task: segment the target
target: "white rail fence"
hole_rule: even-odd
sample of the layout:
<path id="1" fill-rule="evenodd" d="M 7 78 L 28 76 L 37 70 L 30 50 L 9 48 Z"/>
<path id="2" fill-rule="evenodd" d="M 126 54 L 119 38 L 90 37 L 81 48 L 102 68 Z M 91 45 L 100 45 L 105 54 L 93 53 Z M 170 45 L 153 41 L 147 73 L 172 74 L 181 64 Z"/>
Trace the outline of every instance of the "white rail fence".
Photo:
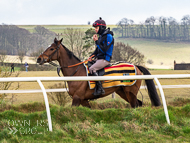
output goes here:
<path id="1" fill-rule="evenodd" d="M 124 76 L 109 76 L 101 77 L 103 76 L 95 77 L 88 77 L 84 76 L 72 77 L 22 77 L 4 78 L 0 78 L 0 82 L 38 82 L 38 83 L 41 88 L 41 90 L 0 90 L 0 93 L 28 93 L 43 92 L 43 94 L 45 102 L 47 115 L 49 128 L 49 131 L 52 131 L 52 124 L 50 111 L 49 106 L 49 104 L 46 92 L 58 92 L 67 91 L 64 89 L 45 89 L 42 83 L 43 80 L 44 82 L 51 81 L 94 81 L 113 80 L 136 80 L 140 79 L 143 80 L 147 79 L 147 80 L 151 79 L 155 80 L 156 83 L 161 95 L 163 105 L 166 118 L 168 124 L 170 124 L 170 122 L 167 107 L 164 94 L 163 89 L 158 79 L 185 79 L 190 78 L 190 74 L 172 74 L 168 75 L 144 75 Z M 190 85 L 165 85 L 164 88 L 186 88 L 190 87 Z"/>

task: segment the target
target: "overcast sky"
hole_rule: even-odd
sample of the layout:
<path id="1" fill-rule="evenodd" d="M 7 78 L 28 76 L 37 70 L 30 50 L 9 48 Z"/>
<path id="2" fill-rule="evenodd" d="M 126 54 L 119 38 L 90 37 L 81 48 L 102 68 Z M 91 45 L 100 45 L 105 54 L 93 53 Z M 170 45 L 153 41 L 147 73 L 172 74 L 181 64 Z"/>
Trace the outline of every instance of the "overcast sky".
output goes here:
<path id="1" fill-rule="evenodd" d="M 171 17 L 175 18 L 179 22 L 182 18 L 182 17 L 186 15 L 190 15 L 190 0 L 92 0 L 33 0 L 0 0 L 0 24 L 5 23 L 5 24 L 24 25 L 44 25 L 42 24 L 49 25 L 56 24 L 60 25 L 73 24 L 87 24 L 88 21 L 93 22 L 100 17 L 105 20 L 107 24 L 115 24 L 123 18 L 133 19 L 135 23 L 139 24 L 140 22 L 144 22 L 147 18 L 151 16 L 158 17 L 162 16 L 167 17 Z"/>

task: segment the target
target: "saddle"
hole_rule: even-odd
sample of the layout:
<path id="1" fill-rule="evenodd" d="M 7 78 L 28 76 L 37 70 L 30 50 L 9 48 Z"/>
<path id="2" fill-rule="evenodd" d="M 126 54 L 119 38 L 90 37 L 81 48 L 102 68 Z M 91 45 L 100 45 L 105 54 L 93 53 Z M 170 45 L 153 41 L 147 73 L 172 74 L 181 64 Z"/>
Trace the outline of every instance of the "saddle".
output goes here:
<path id="1" fill-rule="evenodd" d="M 109 67 L 111 67 L 111 64 L 107 65 L 107 66 L 97 71 L 98 75 L 99 76 L 103 76 L 105 72 L 105 69 L 104 68 Z M 92 61 L 92 62 L 88 61 L 88 69 L 96 62 Z M 90 73 L 87 74 L 90 76 L 92 76 L 92 74 Z"/>
<path id="2" fill-rule="evenodd" d="M 97 72 L 99 76 L 127 76 L 136 75 L 136 69 L 134 65 L 132 64 L 121 61 L 113 64 L 110 64 L 102 69 L 98 70 Z M 108 80 L 106 81 L 102 81 L 102 84 L 103 88 L 107 88 L 117 86 L 131 86 L 136 83 L 136 80 L 124 80 L 118 81 Z M 94 63 L 92 62 L 86 62 L 85 64 L 87 76 L 92 76 L 90 72 L 89 71 L 89 67 Z M 90 89 L 94 89 L 96 84 L 95 85 L 95 81 L 88 81 Z"/>

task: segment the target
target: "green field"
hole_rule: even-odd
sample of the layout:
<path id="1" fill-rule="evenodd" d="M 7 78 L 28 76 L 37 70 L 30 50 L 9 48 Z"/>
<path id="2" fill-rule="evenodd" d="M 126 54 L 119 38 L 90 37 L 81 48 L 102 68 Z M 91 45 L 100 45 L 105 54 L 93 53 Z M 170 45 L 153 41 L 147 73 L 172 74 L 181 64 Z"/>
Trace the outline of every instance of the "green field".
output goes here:
<path id="1" fill-rule="evenodd" d="M 64 31 L 64 29 L 69 28 L 79 28 L 84 30 L 85 31 L 89 29 L 90 28 L 92 28 L 92 25 L 39 25 L 44 27 L 49 30 L 54 32 L 57 33 L 63 33 Z M 38 25 L 18 25 L 18 27 L 26 29 L 31 32 L 34 32 L 34 28 Z M 108 27 L 112 28 L 117 27 L 116 25 L 108 25 Z"/>

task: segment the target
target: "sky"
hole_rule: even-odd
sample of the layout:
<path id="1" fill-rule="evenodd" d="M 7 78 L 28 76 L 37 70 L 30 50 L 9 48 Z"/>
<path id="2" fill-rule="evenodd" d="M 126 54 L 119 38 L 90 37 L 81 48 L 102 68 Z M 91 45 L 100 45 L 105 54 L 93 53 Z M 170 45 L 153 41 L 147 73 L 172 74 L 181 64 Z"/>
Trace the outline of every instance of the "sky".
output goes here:
<path id="1" fill-rule="evenodd" d="M 190 0 L 94 0 L 96 1 L 88 0 L 0 0 L 0 24 L 5 23 L 3 24 L 24 25 L 86 25 L 89 21 L 92 23 L 100 17 L 105 20 L 107 25 L 116 24 L 123 18 L 131 19 L 137 24 L 142 23 L 148 18 L 152 16 L 156 17 L 156 18 L 161 16 L 166 17 L 171 17 L 175 18 L 178 22 L 186 15 L 190 15 Z"/>

